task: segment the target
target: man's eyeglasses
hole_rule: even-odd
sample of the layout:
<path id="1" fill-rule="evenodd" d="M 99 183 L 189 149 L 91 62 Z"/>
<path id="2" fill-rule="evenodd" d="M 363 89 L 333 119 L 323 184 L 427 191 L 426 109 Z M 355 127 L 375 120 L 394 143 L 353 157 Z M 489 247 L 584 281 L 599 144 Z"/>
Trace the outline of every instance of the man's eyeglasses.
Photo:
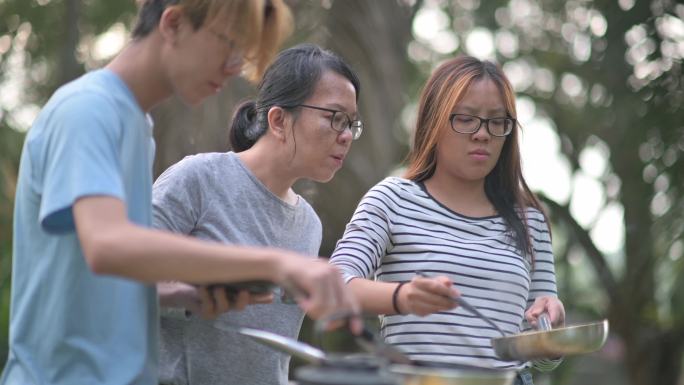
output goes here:
<path id="1" fill-rule="evenodd" d="M 351 130 L 353 141 L 359 138 L 363 130 L 363 123 L 359 120 L 352 120 L 348 114 L 342 111 L 309 105 L 301 104 L 293 107 L 302 107 L 324 111 L 332 113 L 330 120 L 331 128 L 338 133 L 342 133 L 347 129 Z"/>
<path id="2" fill-rule="evenodd" d="M 209 32 L 223 44 L 225 48 L 228 55 L 224 64 L 225 67 L 232 68 L 238 66 L 242 66 L 244 59 L 244 51 L 238 47 L 234 40 L 230 38 L 225 34 L 215 30 L 211 27 L 207 27 L 207 31 Z"/>
<path id="3" fill-rule="evenodd" d="M 502 137 L 509 135 L 512 131 L 516 124 L 516 119 L 505 117 L 498 117 L 486 119 L 478 116 L 463 114 L 459 114 L 455 113 L 450 115 L 450 120 L 451 128 L 456 132 L 466 134 L 471 134 L 477 132 L 483 124 L 484 124 L 488 133 L 493 136 Z"/>

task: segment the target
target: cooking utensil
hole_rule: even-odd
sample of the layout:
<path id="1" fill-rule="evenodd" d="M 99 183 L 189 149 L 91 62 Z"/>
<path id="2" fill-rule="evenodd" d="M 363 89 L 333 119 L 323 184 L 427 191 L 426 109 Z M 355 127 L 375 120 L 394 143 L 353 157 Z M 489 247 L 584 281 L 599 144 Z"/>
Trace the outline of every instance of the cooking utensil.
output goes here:
<path id="1" fill-rule="evenodd" d="M 541 330 L 503 337 L 493 338 L 491 342 L 495 352 L 501 359 L 513 361 L 514 360 L 523 361 L 542 358 L 555 358 L 563 356 L 588 353 L 598 350 L 604 345 L 607 338 L 609 327 L 608 320 L 560 328 L 552 329 L 547 316 L 543 313 L 539 320 Z"/>
<path id="2" fill-rule="evenodd" d="M 505 332 L 495 323 L 488 317 L 482 313 L 461 296 L 450 296 L 451 299 L 460 306 L 486 322 L 490 325 L 494 327 L 502 336 L 506 336 Z"/>
<path id="3" fill-rule="evenodd" d="M 371 332 L 365 325 L 360 336 L 355 336 L 355 341 L 365 350 L 370 353 L 373 353 L 381 357 L 385 358 L 390 362 L 398 364 L 411 364 L 412 360 L 400 350 L 389 344 L 385 343 L 382 339 L 377 337 L 377 335 Z"/>
<path id="4" fill-rule="evenodd" d="M 386 343 L 368 328 L 363 324 L 360 335 L 353 335 L 355 342 L 368 353 L 372 353 L 387 360 L 392 363 L 403 364 L 411 364 L 412 360 L 400 350 L 393 346 Z M 358 316 L 351 312 L 346 310 L 339 311 L 317 320 L 314 325 L 314 332 L 319 335 L 326 331 L 331 322 L 342 320 L 346 322 L 350 321 L 353 317 Z"/>
<path id="5" fill-rule="evenodd" d="M 389 369 L 390 372 L 399 376 L 403 385 L 511 385 L 515 378 L 516 372 L 511 369 L 488 369 L 463 365 L 418 361 L 411 365 L 392 365 Z"/>
<path id="6" fill-rule="evenodd" d="M 384 371 L 380 370 L 381 364 L 376 357 L 364 355 L 331 356 L 314 347 L 290 338 L 266 331 L 238 326 L 230 326 L 231 330 L 277 350 L 291 354 L 313 364 L 299 368 L 295 371 L 295 379 L 302 385 L 399 385 L 395 377 Z"/>
<path id="7" fill-rule="evenodd" d="M 262 330 L 236 326 L 230 326 L 231 330 L 248 337 L 258 342 L 280 351 L 293 355 L 313 364 L 320 365 L 328 361 L 328 357 L 323 351 L 312 346 L 290 338 L 274 333 Z"/>
<path id="8" fill-rule="evenodd" d="M 382 370 L 382 361 L 378 361 L 377 357 L 365 355 L 331 356 L 320 350 L 302 342 L 273 333 L 261 330 L 231 325 L 228 330 L 234 331 L 277 350 L 291 354 L 313 364 L 298 369 L 295 373 L 295 379 L 303 385 L 443 385 L 511 385 L 516 373 L 512 370 L 503 370 L 485 369 L 459 365 L 411 361 L 411 364 L 399 364 L 391 365 L 388 370 Z"/>
<path id="9" fill-rule="evenodd" d="M 482 313 L 461 296 L 456 296 L 450 295 L 449 298 L 464 309 L 476 316 L 495 328 L 502 336 L 506 336 L 506 333 L 495 323 L 488 317 Z M 423 277 L 430 278 L 434 277 L 434 275 L 428 274 L 422 271 L 416 271 L 416 274 Z"/>
<path id="10" fill-rule="evenodd" d="M 269 281 L 238 281 L 240 282 L 222 283 L 214 283 L 206 285 L 206 287 L 210 292 L 217 288 L 223 288 L 229 296 L 235 296 L 242 291 L 248 291 L 249 293 L 254 295 L 265 294 L 272 292 L 278 286 Z M 192 286 L 198 287 L 203 285 L 195 284 Z"/>
<path id="11" fill-rule="evenodd" d="M 296 369 L 294 376 L 298 384 L 303 385 L 401 385 L 398 381 L 398 377 L 382 369 L 376 365 L 369 365 L 354 360 L 348 366 L 340 365 L 337 361 L 335 366 L 319 366 L 309 365 Z"/>

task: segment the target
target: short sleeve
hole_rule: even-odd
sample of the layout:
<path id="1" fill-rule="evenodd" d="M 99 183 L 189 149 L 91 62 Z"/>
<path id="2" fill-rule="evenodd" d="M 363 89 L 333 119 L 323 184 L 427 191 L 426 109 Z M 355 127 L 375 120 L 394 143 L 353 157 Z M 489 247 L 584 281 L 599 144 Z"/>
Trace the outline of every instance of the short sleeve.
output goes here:
<path id="1" fill-rule="evenodd" d="M 110 196 L 125 200 L 125 196 L 121 173 L 119 144 L 121 132 L 120 121 L 113 106 L 103 97 L 93 93 L 75 95 L 66 99 L 52 111 L 38 140 L 31 142 L 29 146 L 40 190 L 40 202 L 39 221 L 45 231 L 55 233 L 69 232 L 75 230 L 72 209 L 74 202 L 82 197 L 99 195 Z"/>
<path id="2" fill-rule="evenodd" d="M 196 157 L 186 157 L 162 173 L 154 184 L 153 191 L 153 227 L 186 235 L 191 234 L 199 219 L 202 211 L 201 202 L 201 189 L 198 174 L 202 165 Z"/>

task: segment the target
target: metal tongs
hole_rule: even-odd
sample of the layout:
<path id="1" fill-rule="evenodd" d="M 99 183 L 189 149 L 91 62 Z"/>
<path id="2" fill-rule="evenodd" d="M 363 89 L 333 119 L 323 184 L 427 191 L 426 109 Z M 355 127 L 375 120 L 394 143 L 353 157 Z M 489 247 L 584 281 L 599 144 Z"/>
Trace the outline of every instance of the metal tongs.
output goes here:
<path id="1" fill-rule="evenodd" d="M 495 328 L 502 336 L 506 336 L 506 333 L 494 322 L 488 317 L 482 313 L 461 296 L 449 296 L 449 298 L 462 308 L 476 316 Z M 426 273 L 422 271 L 416 271 L 416 274 L 422 277 L 429 278 L 435 277 Z"/>
<path id="2" fill-rule="evenodd" d="M 386 343 L 373 332 L 364 324 L 360 335 L 353 335 L 355 341 L 361 348 L 370 353 L 372 353 L 387 360 L 392 363 L 403 364 L 411 364 L 412 360 L 398 349 L 391 345 Z M 352 318 L 358 316 L 347 311 L 340 311 L 317 320 L 314 326 L 314 332 L 320 334 L 327 330 L 330 323 L 340 320 L 348 321 Z"/>

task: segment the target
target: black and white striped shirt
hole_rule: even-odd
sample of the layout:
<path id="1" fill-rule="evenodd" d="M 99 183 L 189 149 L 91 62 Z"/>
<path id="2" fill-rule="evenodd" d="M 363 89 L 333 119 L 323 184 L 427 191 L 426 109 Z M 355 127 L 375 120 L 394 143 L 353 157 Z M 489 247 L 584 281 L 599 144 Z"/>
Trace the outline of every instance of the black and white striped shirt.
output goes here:
<path id="1" fill-rule="evenodd" d="M 534 252 L 534 269 L 530 270 L 530 258 L 524 258 L 516 248 L 504 220 L 499 216 L 476 218 L 461 215 L 443 206 L 428 193 L 423 184 L 396 177 L 390 177 L 376 185 L 364 196 L 331 257 L 331 262 L 341 269 L 347 282 L 356 277 L 392 282 L 410 281 L 418 270 L 435 275 L 445 275 L 452 279 L 462 296 L 495 322 L 509 335 L 530 329 L 524 318 L 524 311 L 541 295 L 556 295 L 554 264 L 549 231 L 541 212 L 531 208 L 525 210 Z M 382 317 L 381 332 L 386 341 L 401 349 L 413 359 L 454 363 L 494 368 L 523 368 L 527 363 L 502 361 L 497 358 L 491 346 L 490 338 L 500 336 L 495 329 L 461 308 L 442 312 L 423 317 L 412 315 L 390 315 Z"/>

